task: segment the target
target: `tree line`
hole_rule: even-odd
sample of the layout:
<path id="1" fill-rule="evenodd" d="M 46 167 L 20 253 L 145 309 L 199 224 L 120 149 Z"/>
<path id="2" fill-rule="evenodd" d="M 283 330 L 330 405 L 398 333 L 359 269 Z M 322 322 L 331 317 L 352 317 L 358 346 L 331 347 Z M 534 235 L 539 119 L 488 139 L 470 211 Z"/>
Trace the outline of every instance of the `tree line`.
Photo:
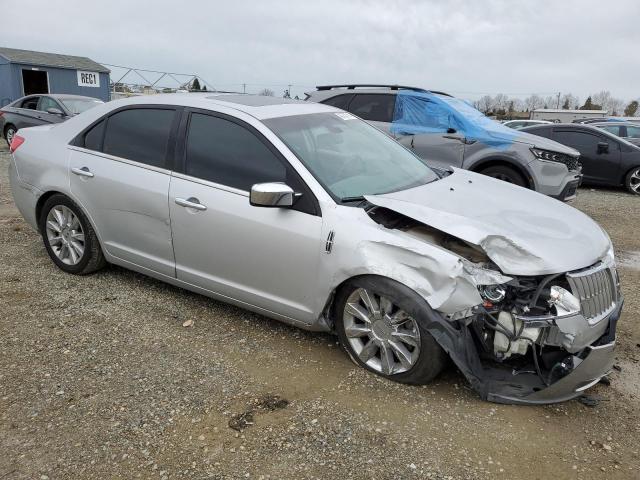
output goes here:
<path id="1" fill-rule="evenodd" d="M 519 98 L 511 98 L 501 92 L 494 96 L 486 95 L 473 102 L 474 107 L 486 114 L 501 117 L 508 117 L 517 112 L 529 112 L 536 109 L 543 108 L 573 110 L 579 109 L 584 110 L 606 110 L 611 116 L 635 116 L 640 114 L 638 99 L 627 103 L 620 99 L 612 96 L 610 92 L 605 90 L 588 96 L 583 104 L 577 96 L 570 93 L 556 95 L 542 96 L 533 94 L 523 99 Z"/>

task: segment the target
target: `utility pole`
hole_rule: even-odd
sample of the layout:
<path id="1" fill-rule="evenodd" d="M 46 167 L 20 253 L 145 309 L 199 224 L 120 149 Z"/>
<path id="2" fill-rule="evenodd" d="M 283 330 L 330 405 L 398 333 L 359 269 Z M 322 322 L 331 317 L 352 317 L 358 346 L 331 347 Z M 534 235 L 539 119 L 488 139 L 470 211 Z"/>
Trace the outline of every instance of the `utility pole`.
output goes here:
<path id="1" fill-rule="evenodd" d="M 559 109 L 560 107 L 560 100 L 561 92 L 558 92 L 557 97 L 557 107 L 555 108 Z"/>
<path id="2" fill-rule="evenodd" d="M 241 84 L 243 85 L 243 93 L 246 93 L 246 83 Z"/>

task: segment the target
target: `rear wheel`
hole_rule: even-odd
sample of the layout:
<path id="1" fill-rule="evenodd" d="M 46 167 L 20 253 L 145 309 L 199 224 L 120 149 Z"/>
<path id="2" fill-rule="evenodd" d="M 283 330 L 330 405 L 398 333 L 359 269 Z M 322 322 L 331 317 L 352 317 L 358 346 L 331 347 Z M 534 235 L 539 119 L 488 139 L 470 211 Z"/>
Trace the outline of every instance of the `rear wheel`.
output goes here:
<path id="1" fill-rule="evenodd" d="M 626 177 L 625 181 L 625 185 L 628 190 L 632 193 L 640 195 L 640 167 L 636 167 L 629 172 Z"/>
<path id="2" fill-rule="evenodd" d="M 5 129 L 5 138 L 7 142 L 8 145 L 10 146 L 13 139 L 17 131 L 17 129 L 12 125 L 8 125 Z"/>
<path id="3" fill-rule="evenodd" d="M 47 199 L 43 206 L 39 221 L 39 227 L 47 252 L 52 260 L 59 268 L 68 273 L 84 275 L 101 269 L 106 263 L 95 232 L 81 209 L 69 198 L 61 194 L 56 194 Z"/>
<path id="4" fill-rule="evenodd" d="M 334 318 L 337 331 L 341 344 L 355 363 L 377 374 L 398 382 L 412 384 L 425 384 L 438 375 L 446 363 L 446 354 L 425 328 L 429 305 L 413 291 L 400 283 L 381 277 L 361 277 L 351 281 L 338 293 L 334 307 Z"/>
<path id="5" fill-rule="evenodd" d="M 502 180 L 506 182 L 514 184 L 519 186 L 526 187 L 527 184 L 524 178 L 518 171 L 511 167 L 503 165 L 494 165 L 484 169 L 479 172 L 490 177 Z"/>

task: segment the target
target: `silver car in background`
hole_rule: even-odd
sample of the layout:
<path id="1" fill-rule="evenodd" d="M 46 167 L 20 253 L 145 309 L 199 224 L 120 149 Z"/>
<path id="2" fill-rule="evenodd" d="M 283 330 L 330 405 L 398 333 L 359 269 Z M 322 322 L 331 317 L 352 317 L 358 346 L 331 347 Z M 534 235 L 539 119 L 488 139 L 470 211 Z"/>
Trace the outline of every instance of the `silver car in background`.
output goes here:
<path id="1" fill-rule="evenodd" d="M 616 324 L 623 304 L 610 238 L 594 221 L 574 208 L 532 191 L 462 169 L 437 174 L 412 152 L 352 114 L 321 104 L 247 95 L 192 95 L 170 94 L 116 101 L 97 107 L 59 125 L 22 129 L 13 141 L 10 180 L 15 203 L 28 223 L 41 233 L 47 253 L 58 267 L 71 274 L 88 274 L 112 263 L 309 330 L 334 332 L 355 363 L 388 379 L 420 385 L 435 378 L 450 357 L 482 398 L 503 403 L 552 403 L 576 397 L 607 374 L 612 365 Z"/>
<path id="2" fill-rule="evenodd" d="M 510 128 L 490 119 L 467 103 L 446 93 L 405 86 L 363 85 L 327 85 L 307 93 L 307 100 L 334 106 L 349 111 L 389 134 L 399 142 L 406 146 L 432 166 L 447 169 L 451 167 L 463 168 L 537 191 L 563 201 L 574 200 L 581 180 L 579 152 L 564 145 Z"/>

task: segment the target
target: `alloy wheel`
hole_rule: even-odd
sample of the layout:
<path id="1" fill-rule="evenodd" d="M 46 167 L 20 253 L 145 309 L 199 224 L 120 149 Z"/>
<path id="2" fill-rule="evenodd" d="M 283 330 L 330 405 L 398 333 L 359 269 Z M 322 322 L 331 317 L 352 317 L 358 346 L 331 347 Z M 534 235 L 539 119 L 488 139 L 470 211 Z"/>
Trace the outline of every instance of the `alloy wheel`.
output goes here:
<path id="1" fill-rule="evenodd" d="M 630 175 L 629 180 L 629 189 L 636 194 L 640 194 L 640 168 L 638 168 Z"/>
<path id="2" fill-rule="evenodd" d="M 59 260 L 68 265 L 77 265 L 83 257 L 85 249 L 85 238 L 81 223 L 78 217 L 71 209 L 64 205 L 56 205 L 49 211 L 46 221 L 46 234 L 48 242 L 53 252 Z"/>
<path id="3" fill-rule="evenodd" d="M 348 298 L 345 304 L 343 315 L 344 332 L 351 347 L 358 359 L 372 369 L 385 375 L 392 375 L 408 371 L 414 366 L 420 356 L 420 332 L 416 321 L 404 311 L 387 298 L 364 288 L 357 288 Z"/>
<path id="4" fill-rule="evenodd" d="M 9 146 L 11 145 L 13 138 L 14 137 L 16 132 L 13 128 L 9 128 L 6 132 L 6 140 Z"/>

